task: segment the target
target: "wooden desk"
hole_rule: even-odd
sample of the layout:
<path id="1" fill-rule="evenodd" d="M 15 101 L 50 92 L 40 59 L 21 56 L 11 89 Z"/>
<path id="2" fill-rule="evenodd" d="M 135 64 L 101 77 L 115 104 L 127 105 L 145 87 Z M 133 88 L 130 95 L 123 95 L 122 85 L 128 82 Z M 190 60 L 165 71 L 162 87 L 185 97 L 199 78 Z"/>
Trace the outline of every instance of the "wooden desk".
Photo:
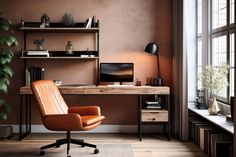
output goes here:
<path id="1" fill-rule="evenodd" d="M 142 97 L 142 95 L 166 95 L 167 112 L 168 111 L 170 111 L 170 103 L 169 105 L 170 99 L 170 88 L 166 86 L 157 87 L 155 86 L 97 86 L 93 85 L 95 86 L 60 86 L 58 87 L 61 93 L 61 94 L 66 95 L 137 95 L 138 97 L 138 129 L 140 141 L 142 136 L 141 127 L 142 124 L 141 119 Z M 19 140 L 21 140 L 31 132 L 31 98 L 32 92 L 29 86 L 25 86 L 20 88 L 20 119 L 19 136 Z M 22 133 L 23 108 L 23 104 L 25 104 L 25 109 L 26 115 L 25 117 L 26 133 Z M 170 118 L 170 114 L 168 114 L 168 137 L 170 141 L 171 135 L 170 137 L 171 131 Z"/>
<path id="2" fill-rule="evenodd" d="M 153 86 L 108 86 L 102 85 L 104 86 L 97 86 L 94 85 L 90 86 L 60 86 L 58 87 L 62 95 L 63 94 L 76 94 L 74 95 L 81 94 L 109 94 L 107 95 L 116 94 L 135 95 L 147 95 L 154 94 L 169 95 L 170 93 L 170 88 L 166 86 L 159 87 Z M 20 94 L 23 95 L 33 94 L 29 86 L 25 86 L 20 88 Z"/>

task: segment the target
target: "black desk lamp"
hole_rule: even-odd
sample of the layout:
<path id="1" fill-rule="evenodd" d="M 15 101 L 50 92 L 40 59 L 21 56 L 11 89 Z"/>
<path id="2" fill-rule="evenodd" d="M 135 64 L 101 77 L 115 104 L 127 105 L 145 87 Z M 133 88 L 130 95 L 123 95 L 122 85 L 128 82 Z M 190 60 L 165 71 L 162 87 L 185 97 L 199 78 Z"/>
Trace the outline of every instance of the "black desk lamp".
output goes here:
<path id="1" fill-rule="evenodd" d="M 150 42 L 150 44 L 149 42 L 145 48 L 145 52 L 152 54 L 157 56 L 157 71 L 158 75 L 157 79 L 157 83 L 155 83 L 155 85 L 160 86 L 164 85 L 163 84 L 163 80 L 161 76 L 159 62 L 159 57 L 158 55 L 159 51 L 159 47 L 156 42 Z"/>

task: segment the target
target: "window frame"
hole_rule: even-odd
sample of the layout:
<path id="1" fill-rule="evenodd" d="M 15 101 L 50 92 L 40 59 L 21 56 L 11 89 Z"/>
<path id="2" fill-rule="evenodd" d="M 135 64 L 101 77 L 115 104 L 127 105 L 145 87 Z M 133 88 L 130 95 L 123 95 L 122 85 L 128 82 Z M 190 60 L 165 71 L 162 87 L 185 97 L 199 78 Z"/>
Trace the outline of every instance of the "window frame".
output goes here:
<path id="1" fill-rule="evenodd" d="M 199 60 L 198 56 L 200 51 L 202 56 L 203 57 L 208 57 L 207 61 L 202 63 L 202 68 L 204 68 L 206 64 L 208 64 L 212 65 L 213 61 L 213 39 L 217 37 L 224 36 L 226 36 L 226 62 L 229 66 L 231 61 L 230 55 L 232 57 L 230 44 L 234 44 L 235 43 L 231 43 L 231 34 L 234 34 L 234 38 L 235 37 L 235 21 L 233 21 L 234 23 L 230 23 L 232 19 L 231 15 L 235 16 L 235 15 L 231 14 L 230 9 L 232 8 L 231 5 L 232 0 L 226 0 L 226 25 L 213 29 L 213 0 L 208 0 L 206 3 L 205 0 L 202 0 L 202 6 L 201 4 L 202 9 L 199 9 L 202 11 L 201 15 L 202 15 L 201 21 L 202 25 L 202 31 L 199 35 L 198 32 L 198 19 L 199 13 L 198 4 L 199 0 L 196 0 L 196 21 L 197 25 L 196 36 L 196 52 L 197 56 L 196 63 L 197 64 L 196 68 L 196 76 L 198 76 L 199 70 L 199 66 L 198 62 Z M 217 99 L 217 100 L 224 103 L 229 104 L 230 102 L 231 91 L 233 90 L 235 91 L 234 87 L 232 85 L 228 85 L 226 93 L 226 97 L 219 96 L 218 94 Z M 204 33 L 204 29 L 207 29 L 208 34 L 206 39 L 210 42 L 208 44 L 209 48 L 203 52 L 203 44 L 201 48 L 202 50 L 199 51 L 198 42 L 200 39 L 203 43 Z M 235 70 L 235 62 L 233 66 L 233 68 L 231 65 L 227 77 L 229 83 L 233 81 L 231 79 L 230 81 L 231 76 L 230 71 L 231 67 Z M 204 14 L 208 14 L 207 15 L 208 21 L 204 20 L 203 18 Z M 206 10 L 203 10 L 204 5 L 203 2 L 206 4 L 207 3 L 208 5 Z M 199 86 L 197 78 L 196 81 L 196 89 L 199 89 Z M 208 93 L 208 96 L 212 97 L 213 96 L 212 92 Z M 203 24 L 207 22 L 207 28 L 204 28 L 205 24 Z M 234 57 L 235 55 L 235 46 L 234 48 Z M 203 13 L 206 11 L 207 9 L 207 13 Z M 234 7 L 235 5 L 235 0 L 234 1 Z M 204 54 L 205 51 L 208 53 Z M 235 78 L 234 80 L 233 79 L 235 85 Z M 234 95 L 235 97 L 235 93 L 233 93 Z"/>

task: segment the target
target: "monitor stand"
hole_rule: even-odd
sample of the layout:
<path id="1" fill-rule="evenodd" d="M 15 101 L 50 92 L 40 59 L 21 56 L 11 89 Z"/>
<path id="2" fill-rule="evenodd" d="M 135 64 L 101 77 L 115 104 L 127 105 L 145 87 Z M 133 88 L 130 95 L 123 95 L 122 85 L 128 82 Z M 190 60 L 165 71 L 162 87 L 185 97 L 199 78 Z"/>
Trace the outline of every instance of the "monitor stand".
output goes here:
<path id="1" fill-rule="evenodd" d="M 113 85 L 122 85 L 122 82 L 114 82 Z"/>
<path id="2" fill-rule="evenodd" d="M 106 85 L 109 87 L 124 87 L 135 86 L 133 85 L 123 85 L 122 82 L 114 82 L 114 84 L 110 85 Z"/>

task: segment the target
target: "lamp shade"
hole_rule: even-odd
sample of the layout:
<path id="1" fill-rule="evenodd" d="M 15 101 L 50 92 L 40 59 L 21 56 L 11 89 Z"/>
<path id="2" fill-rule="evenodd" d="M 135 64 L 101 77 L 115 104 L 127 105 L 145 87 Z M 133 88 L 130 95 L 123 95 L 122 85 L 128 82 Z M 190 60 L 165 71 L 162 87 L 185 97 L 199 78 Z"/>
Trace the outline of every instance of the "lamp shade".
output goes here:
<path id="1" fill-rule="evenodd" d="M 145 52 L 152 54 L 157 55 L 159 51 L 159 47 L 156 42 L 150 42 L 150 44 L 149 42 L 145 48 Z"/>
<path id="2" fill-rule="evenodd" d="M 153 84 L 156 86 L 162 86 L 163 84 L 163 80 L 161 76 L 159 61 L 159 54 L 158 56 L 159 51 L 159 47 L 156 42 L 151 42 L 147 44 L 144 51 L 150 54 L 156 55 L 157 61 L 157 71 L 158 77 L 157 75 L 156 83 Z"/>

